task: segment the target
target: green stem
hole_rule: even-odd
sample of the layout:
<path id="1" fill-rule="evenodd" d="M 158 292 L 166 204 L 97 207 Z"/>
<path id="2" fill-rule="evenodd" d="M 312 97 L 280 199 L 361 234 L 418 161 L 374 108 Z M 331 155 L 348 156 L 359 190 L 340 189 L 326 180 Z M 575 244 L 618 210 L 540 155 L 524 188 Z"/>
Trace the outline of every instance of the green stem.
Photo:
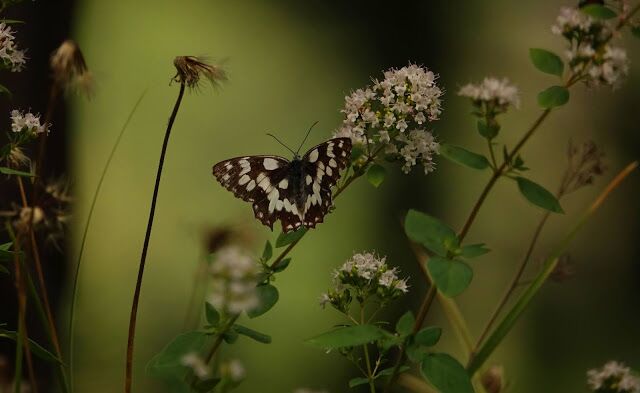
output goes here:
<path id="1" fill-rule="evenodd" d="M 83 230 L 72 283 L 72 295 L 70 308 L 68 326 L 69 331 L 68 344 L 69 370 L 70 387 L 72 392 L 74 388 L 74 337 L 75 323 L 74 325 L 75 312 L 77 301 L 79 277 L 88 231 L 91 222 L 98 197 L 108 170 L 111 164 L 112 160 L 124 134 L 133 116 L 146 93 L 146 89 L 142 93 L 134 105 L 125 122 L 122 127 L 110 152 L 103 168 L 95 190 L 92 199 L 85 224 Z"/>
<path id="2" fill-rule="evenodd" d="M 375 393 L 374 374 L 373 376 L 372 369 L 370 359 L 369 357 L 368 344 L 364 343 L 363 346 L 364 355 L 367 373 L 368 383 L 369 385 L 370 393 Z M 364 324 L 365 317 L 364 316 L 364 306 L 361 302 L 360 307 L 360 324 Z"/>
<path id="3" fill-rule="evenodd" d="M 556 267 L 559 258 L 579 231 L 593 214 L 602 204 L 611 193 L 631 172 L 637 168 L 639 162 L 633 162 L 620 172 L 610 183 L 583 215 L 568 234 L 563 239 L 559 244 L 550 254 L 543 264 L 543 269 L 523 293 L 517 302 L 511 309 L 498 326 L 479 350 L 477 354 L 466 367 L 470 375 L 473 375 L 484 363 L 512 328 L 515 323 Z"/>
<path id="4" fill-rule="evenodd" d="M 126 354 L 125 373 L 125 382 L 124 389 L 125 393 L 131 393 L 132 385 L 133 363 L 133 356 L 138 306 L 140 297 L 142 281 L 143 277 L 154 218 L 157 198 L 159 189 L 163 166 L 167 149 L 172 128 L 180 106 L 185 90 L 185 84 L 181 82 L 178 96 L 169 119 L 164 138 L 157 170 L 146 231 L 141 256 L 131 309 L 129 324 Z"/>
<path id="5" fill-rule="evenodd" d="M 206 358 L 205 362 L 208 363 L 210 362 L 222 343 L 224 336 L 224 334 L 228 332 L 239 317 L 239 314 L 237 314 L 230 318 L 229 318 L 223 327 L 218 333 L 214 342 Z"/>

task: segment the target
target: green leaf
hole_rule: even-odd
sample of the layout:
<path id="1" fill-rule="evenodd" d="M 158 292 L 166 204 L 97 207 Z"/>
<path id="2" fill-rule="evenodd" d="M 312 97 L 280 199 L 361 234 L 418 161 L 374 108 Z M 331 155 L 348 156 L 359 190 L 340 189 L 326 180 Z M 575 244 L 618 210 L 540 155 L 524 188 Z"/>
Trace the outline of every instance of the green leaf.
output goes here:
<path id="1" fill-rule="evenodd" d="M 10 251 L 12 244 L 12 242 L 7 242 L 9 243 L 0 244 L 0 261 L 8 261 L 13 259 L 14 255 L 14 253 Z"/>
<path id="2" fill-rule="evenodd" d="M 281 272 L 285 270 L 289 265 L 291 261 L 291 258 L 286 258 L 282 260 L 278 263 L 278 264 L 273 270 L 273 272 Z"/>
<path id="3" fill-rule="evenodd" d="M 239 334 L 234 330 L 229 330 L 225 332 L 224 332 L 222 336 L 224 341 L 229 344 L 232 344 L 236 342 L 239 336 Z"/>
<path id="4" fill-rule="evenodd" d="M 149 375 L 159 377 L 166 377 L 183 378 L 186 372 L 186 368 L 182 365 L 182 357 L 188 353 L 201 351 L 205 346 L 208 340 L 207 333 L 196 331 L 192 331 L 179 335 L 173 340 L 159 353 L 152 358 L 147 365 L 146 370 Z"/>
<path id="5" fill-rule="evenodd" d="M 288 245 L 297 241 L 304 236 L 307 231 L 307 228 L 303 228 L 287 233 L 281 233 L 278 237 L 276 241 L 275 247 L 280 248 Z"/>
<path id="6" fill-rule="evenodd" d="M 480 135 L 488 139 L 494 139 L 498 134 L 500 129 L 500 125 L 494 120 L 488 124 L 485 120 L 479 120 L 477 123 L 477 128 Z"/>
<path id="7" fill-rule="evenodd" d="M 193 389 L 194 390 L 199 393 L 208 393 L 212 392 L 215 387 L 216 387 L 221 380 L 222 379 L 215 377 L 205 379 L 201 380 L 199 379 L 195 381 L 192 385 Z"/>
<path id="8" fill-rule="evenodd" d="M 220 315 L 218 311 L 209 302 L 205 302 L 205 315 L 207 323 L 212 326 L 218 326 L 220 319 Z"/>
<path id="9" fill-rule="evenodd" d="M 415 319 L 413 313 L 410 311 L 408 311 L 400 317 L 396 324 L 396 332 L 401 336 L 406 336 L 412 333 L 413 327 L 415 323 Z"/>
<path id="10" fill-rule="evenodd" d="M 422 329 L 416 334 L 414 338 L 414 342 L 419 345 L 426 346 L 433 346 L 438 343 L 442 332 L 441 328 L 437 327 L 427 327 Z"/>
<path id="11" fill-rule="evenodd" d="M 383 182 L 385 178 L 386 172 L 385 168 L 383 166 L 376 164 L 372 164 L 368 169 L 366 175 L 368 182 L 376 188 L 380 186 Z"/>
<path id="12" fill-rule="evenodd" d="M 353 147 L 352 145 L 351 156 L 351 162 L 353 163 L 362 157 L 365 152 L 364 148 L 362 146 L 358 145 L 354 145 Z"/>
<path id="13" fill-rule="evenodd" d="M 29 338 L 29 346 L 32 353 L 36 356 L 45 361 L 60 364 L 63 362 L 53 354 L 33 340 Z M 0 329 L 0 338 L 6 338 L 15 341 L 19 338 L 15 331 L 11 331 Z"/>
<path id="14" fill-rule="evenodd" d="M 233 328 L 238 334 L 243 335 L 252 339 L 258 342 L 268 344 L 272 342 L 271 336 L 261 333 L 249 328 L 238 324 L 234 324 Z"/>
<path id="15" fill-rule="evenodd" d="M 553 194 L 541 186 L 534 182 L 523 177 L 517 177 L 516 180 L 520 191 L 525 198 L 532 203 L 546 210 L 556 213 L 564 213 L 564 212 L 559 202 Z"/>
<path id="16" fill-rule="evenodd" d="M 351 388 L 356 387 L 362 385 L 364 385 L 369 383 L 369 379 L 368 378 L 358 377 L 350 380 L 348 386 Z"/>
<path id="17" fill-rule="evenodd" d="M 9 275 L 10 273 L 9 271 L 5 266 L 1 265 L 0 266 L 0 273 L 6 274 Z"/>
<path id="18" fill-rule="evenodd" d="M 473 271 L 465 262 L 438 257 L 431 257 L 427 262 L 427 268 L 436 285 L 441 292 L 450 297 L 454 297 L 460 294 L 467 288 L 471 281 L 473 276 Z"/>
<path id="19" fill-rule="evenodd" d="M 541 107 L 547 109 L 556 107 L 561 106 L 565 104 L 569 101 L 570 95 L 569 90 L 564 87 L 560 86 L 553 86 L 539 93 L 537 97 L 538 103 Z"/>
<path id="20" fill-rule="evenodd" d="M 247 312 L 247 314 L 250 318 L 254 318 L 259 316 L 265 313 L 271 309 L 277 302 L 279 298 L 279 294 L 277 288 L 270 284 L 265 285 L 261 285 L 256 288 L 258 297 L 260 301 L 259 305 L 255 308 Z"/>
<path id="21" fill-rule="evenodd" d="M 421 212 L 412 209 L 408 213 L 405 219 L 404 226 L 407 236 L 413 241 L 421 244 L 428 249 L 438 255 L 442 256 L 446 256 L 448 251 L 457 248 L 458 240 L 455 231 L 437 219 Z"/>
<path id="22" fill-rule="evenodd" d="M 640 38 L 640 26 L 635 26 L 631 28 L 631 31 L 634 36 L 638 38 Z"/>
<path id="23" fill-rule="evenodd" d="M 4 86 L 2 85 L 0 85 L 0 95 L 5 94 L 3 95 L 7 95 L 10 99 L 12 96 L 12 94 L 10 90 Z"/>
<path id="24" fill-rule="evenodd" d="M 34 174 L 27 172 L 16 170 L 10 168 L 4 167 L 0 167 L 0 173 L 8 175 L 13 175 L 27 177 L 32 177 L 35 175 Z"/>
<path id="25" fill-rule="evenodd" d="M 375 325 L 361 325 L 342 327 L 336 329 L 319 335 L 307 340 L 308 343 L 323 348 L 330 349 L 356 346 L 370 343 L 385 337 L 385 332 L 376 326 Z"/>
<path id="26" fill-rule="evenodd" d="M 486 248 L 484 243 L 478 243 L 480 244 L 475 244 L 463 246 L 460 250 L 460 256 L 467 258 L 475 258 L 483 255 L 491 251 L 487 248 Z"/>
<path id="27" fill-rule="evenodd" d="M 603 5 L 597 4 L 591 4 L 581 7 L 580 9 L 582 12 L 594 18 L 595 19 L 599 19 L 603 20 L 615 18 L 617 16 L 616 12 L 607 7 Z"/>
<path id="28" fill-rule="evenodd" d="M 485 169 L 490 166 L 488 159 L 484 156 L 467 150 L 458 146 L 447 144 L 441 144 L 440 149 L 440 153 L 446 158 L 454 162 L 471 168 L 480 170 Z"/>
<path id="29" fill-rule="evenodd" d="M 421 366 L 421 371 L 431 384 L 433 384 L 441 393 L 473 393 L 474 391 L 468 374 L 464 367 L 455 359 L 448 354 L 440 353 L 433 353 L 424 357 Z"/>
<path id="30" fill-rule="evenodd" d="M 536 68 L 541 71 L 548 74 L 556 75 L 562 77 L 564 69 L 564 64 L 560 57 L 554 53 L 544 49 L 536 48 L 531 48 L 529 51 L 530 58 Z"/>
<path id="31" fill-rule="evenodd" d="M 25 22 L 20 20 L 10 19 L 2 19 L 1 18 L 0 23 L 11 24 L 24 24 Z"/>
<path id="32" fill-rule="evenodd" d="M 267 240 L 263 251 L 261 259 L 262 259 L 262 262 L 266 262 L 270 260 L 273 254 L 273 248 L 270 242 L 270 241 Z"/>
<path id="33" fill-rule="evenodd" d="M 379 372 L 377 376 L 388 376 L 392 375 L 395 367 L 390 367 Z M 398 374 L 402 373 L 409 370 L 410 368 L 411 367 L 404 365 L 406 366 L 401 366 L 398 371 Z"/>

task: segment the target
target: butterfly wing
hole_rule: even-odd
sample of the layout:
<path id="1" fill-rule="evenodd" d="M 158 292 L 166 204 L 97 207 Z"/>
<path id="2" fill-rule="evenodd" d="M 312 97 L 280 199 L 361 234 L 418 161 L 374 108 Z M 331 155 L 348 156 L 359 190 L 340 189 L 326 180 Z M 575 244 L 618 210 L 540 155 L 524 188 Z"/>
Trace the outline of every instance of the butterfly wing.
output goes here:
<path id="1" fill-rule="evenodd" d="M 324 217 L 328 212 L 332 206 L 332 193 L 331 188 L 336 185 L 341 176 L 340 172 L 348 166 L 350 161 L 352 145 L 350 138 L 334 138 L 312 148 L 304 155 L 302 160 L 305 166 L 305 184 L 307 197 L 303 217 L 303 222 L 306 227 L 315 228 L 316 224 L 323 222 Z"/>
<path id="2" fill-rule="evenodd" d="M 273 229 L 273 224 L 278 218 L 278 214 L 272 214 L 277 210 L 269 208 L 275 192 L 278 192 L 276 186 L 287 177 L 290 162 L 283 157 L 266 155 L 264 156 L 252 156 L 238 157 L 219 162 L 213 166 L 213 174 L 220 183 L 237 197 L 245 201 L 252 202 L 255 217 L 265 225 Z"/>

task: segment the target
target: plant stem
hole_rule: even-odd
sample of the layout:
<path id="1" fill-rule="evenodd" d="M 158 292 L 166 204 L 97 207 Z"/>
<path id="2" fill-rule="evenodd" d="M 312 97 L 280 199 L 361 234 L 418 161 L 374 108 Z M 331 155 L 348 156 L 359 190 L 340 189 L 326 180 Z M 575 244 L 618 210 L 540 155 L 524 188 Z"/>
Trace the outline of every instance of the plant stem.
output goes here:
<path id="1" fill-rule="evenodd" d="M 214 342 L 205 360 L 206 364 L 210 362 L 223 341 L 224 335 L 233 325 L 237 320 L 241 314 L 237 314 L 230 318 L 229 318 L 227 322 L 223 327 L 217 334 L 216 340 Z"/>
<path id="2" fill-rule="evenodd" d="M 74 358 L 74 325 L 75 309 L 77 301 L 79 276 L 85 245 L 89 228 L 97 200 L 99 194 L 109 167 L 126 129 L 138 107 L 146 93 L 146 89 L 140 96 L 134 105 L 121 129 L 119 134 L 110 152 L 103 168 L 95 190 L 92 199 L 85 224 L 83 230 L 74 273 L 72 285 L 72 295 L 69 316 L 68 327 L 69 331 L 68 346 L 69 368 L 69 378 L 71 382 L 70 387 L 73 391 Z"/>
<path id="3" fill-rule="evenodd" d="M 374 374 L 373 376 L 371 364 L 369 356 L 368 345 L 366 342 L 363 346 L 364 355 L 366 367 L 366 372 L 370 393 L 375 393 Z M 365 323 L 364 310 L 364 304 L 360 303 L 360 320 L 359 324 L 361 325 Z"/>
<path id="4" fill-rule="evenodd" d="M 469 374 L 472 375 L 480 368 L 501 342 L 514 325 L 515 323 L 556 267 L 558 259 L 562 254 L 579 231 L 593 214 L 602 204 L 615 188 L 616 189 L 629 174 L 638 167 L 638 161 L 631 163 L 618 174 L 607 186 L 603 191 L 589 207 L 572 229 L 563 239 L 560 243 L 551 253 L 544 262 L 543 269 L 526 289 L 517 302 L 511 309 L 498 326 L 479 350 L 476 356 L 472 358 L 467 367 Z"/>
<path id="5" fill-rule="evenodd" d="M 125 393 L 130 393 L 132 386 L 132 378 L 133 356 L 134 345 L 137 314 L 142 282 L 148 249 L 154 217 L 158 193 L 162 171 L 167 148 L 171 131 L 181 103 L 185 89 L 185 84 L 181 82 L 179 93 L 170 116 L 165 134 L 158 166 L 146 232 L 142 250 L 141 258 L 133 298 L 130 317 L 128 333 L 127 347 L 125 371 L 125 384 L 124 389 Z"/>

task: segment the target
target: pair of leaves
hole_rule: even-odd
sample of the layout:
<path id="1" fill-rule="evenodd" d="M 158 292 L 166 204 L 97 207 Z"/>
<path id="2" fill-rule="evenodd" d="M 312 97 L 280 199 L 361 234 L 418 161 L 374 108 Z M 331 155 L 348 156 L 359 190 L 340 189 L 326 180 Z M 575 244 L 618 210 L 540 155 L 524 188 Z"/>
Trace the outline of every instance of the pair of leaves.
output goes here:
<path id="1" fill-rule="evenodd" d="M 261 262 L 266 265 L 267 262 L 272 258 L 273 254 L 273 247 L 270 241 L 267 241 L 264 248 L 263 253 L 261 257 Z M 284 258 L 270 271 L 277 273 L 284 271 L 289 265 L 291 261 L 291 258 Z M 291 238 L 281 239 L 281 242 L 285 242 L 286 244 L 290 244 Z M 293 239 L 294 241 L 298 239 Z"/>
<path id="2" fill-rule="evenodd" d="M 259 342 L 264 343 L 271 343 L 271 337 L 265 334 L 261 333 L 239 324 L 235 324 L 230 328 L 235 333 L 249 337 Z M 206 320 L 209 326 L 215 328 L 219 328 L 221 319 L 219 313 L 210 303 L 206 302 L 205 305 L 205 314 Z M 226 337 L 228 340 L 235 341 L 234 334 L 232 333 Z"/>
<path id="3" fill-rule="evenodd" d="M 451 161 L 452 161 L 461 165 L 469 167 L 473 169 L 482 170 L 490 166 L 489 160 L 483 155 L 469 151 L 459 146 L 448 144 L 441 144 L 440 149 L 440 154 Z"/>
<path id="4" fill-rule="evenodd" d="M 535 67 L 542 72 L 562 77 L 564 70 L 564 64 L 560 57 L 554 53 L 544 49 L 536 48 L 531 48 L 529 52 L 531 60 Z M 556 85 L 548 88 L 538 94 L 537 99 L 538 103 L 542 108 L 549 109 L 564 105 L 569 101 L 570 95 L 569 91 L 566 87 Z"/>

